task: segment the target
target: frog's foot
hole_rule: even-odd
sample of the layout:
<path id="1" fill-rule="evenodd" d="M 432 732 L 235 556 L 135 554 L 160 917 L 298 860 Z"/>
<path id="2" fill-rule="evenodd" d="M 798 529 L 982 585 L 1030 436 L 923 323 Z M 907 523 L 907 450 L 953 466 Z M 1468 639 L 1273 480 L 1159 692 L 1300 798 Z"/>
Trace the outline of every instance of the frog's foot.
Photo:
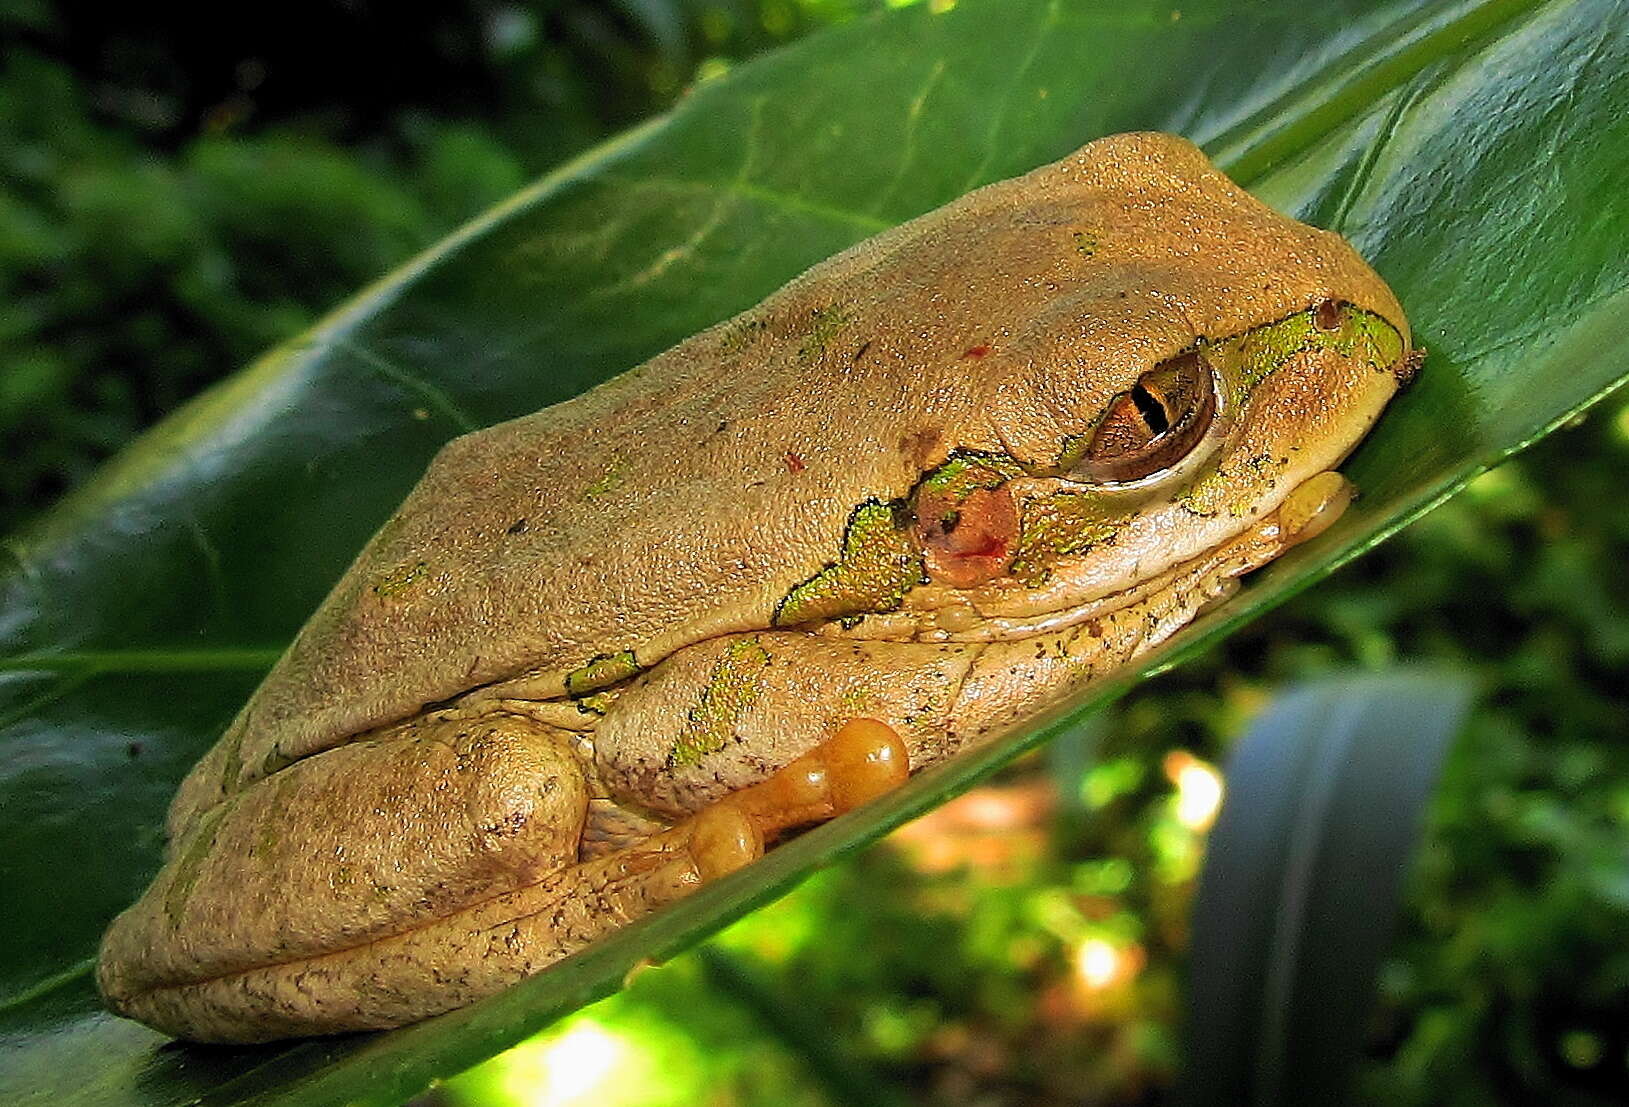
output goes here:
<path id="1" fill-rule="evenodd" d="M 787 829 L 826 820 L 853 809 L 903 783 L 909 772 L 907 748 L 899 734 L 889 725 L 871 718 L 855 718 L 840 728 L 834 736 L 760 782 L 733 793 L 665 832 L 683 839 L 698 881 L 707 881 L 730 873 L 762 855 L 765 844 Z"/>
<path id="2" fill-rule="evenodd" d="M 872 718 L 854 718 L 829 739 L 759 783 L 733 793 L 708 810 L 732 808 L 746 814 L 763 840 L 770 840 L 782 830 L 829 819 L 861 805 L 903 783 L 909 773 L 908 754 L 903 738 L 890 726 Z"/>

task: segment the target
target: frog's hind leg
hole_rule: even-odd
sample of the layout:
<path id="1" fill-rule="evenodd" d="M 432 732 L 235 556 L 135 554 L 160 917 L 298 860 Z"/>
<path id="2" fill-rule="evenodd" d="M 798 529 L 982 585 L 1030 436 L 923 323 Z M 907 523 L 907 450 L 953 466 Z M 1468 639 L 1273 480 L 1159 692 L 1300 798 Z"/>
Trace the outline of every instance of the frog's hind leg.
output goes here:
<path id="1" fill-rule="evenodd" d="M 766 841 L 787 827 L 831 817 L 895 785 L 905 776 L 904 748 L 890 727 L 859 719 L 785 769 L 626 849 L 560 867 L 517 889 L 500 891 L 460 909 L 344 948 L 147 988 L 118 1002 L 125 1013 L 198 1040 L 247 1041 L 399 1025 L 471 1003 L 540 970 L 635 919 L 760 856 Z"/>
<path id="2" fill-rule="evenodd" d="M 143 897 L 109 926 L 99 958 L 98 981 L 110 1007 L 185 1037 L 230 1041 L 329 1030 L 329 996 L 318 986 L 301 991 L 308 966 L 340 962 L 360 950 L 423 925 L 456 918 L 471 905 L 526 888 L 577 862 L 590 789 L 576 735 L 513 711 L 435 713 L 296 762 L 235 792 L 194 820 Z M 291 993 L 255 993 L 253 980 L 295 980 Z"/>

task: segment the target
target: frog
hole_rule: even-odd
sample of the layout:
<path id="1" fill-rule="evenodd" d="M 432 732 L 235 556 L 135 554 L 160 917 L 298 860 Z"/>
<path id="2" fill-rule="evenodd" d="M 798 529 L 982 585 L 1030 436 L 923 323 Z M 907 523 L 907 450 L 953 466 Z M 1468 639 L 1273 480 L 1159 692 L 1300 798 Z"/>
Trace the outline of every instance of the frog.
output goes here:
<path id="1" fill-rule="evenodd" d="M 242 1043 L 400 1026 L 469 1004 L 526 979 L 754 861 L 781 839 L 865 805 L 924 769 L 994 740 L 1144 656 L 1238 589 L 1241 578 L 1333 524 L 1355 492 L 1339 469 L 1421 361 L 1396 296 L 1344 238 L 1277 213 L 1228 179 L 1187 139 L 1143 131 L 1100 138 L 1058 161 L 974 191 L 817 264 L 760 303 L 568 401 L 448 441 L 178 789 L 167 818 L 168 852 L 149 888 L 106 929 L 96 979 L 109 1009 L 186 1040 Z"/>

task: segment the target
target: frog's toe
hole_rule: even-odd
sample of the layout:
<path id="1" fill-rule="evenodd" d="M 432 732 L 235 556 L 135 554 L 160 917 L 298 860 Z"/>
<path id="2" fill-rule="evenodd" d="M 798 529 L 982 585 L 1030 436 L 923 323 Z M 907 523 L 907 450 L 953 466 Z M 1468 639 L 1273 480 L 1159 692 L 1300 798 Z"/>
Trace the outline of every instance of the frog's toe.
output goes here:
<path id="1" fill-rule="evenodd" d="M 899 786 L 909 775 L 908 754 L 904 741 L 894 728 L 876 719 L 862 717 L 851 720 L 826 743 L 815 751 L 826 763 L 828 785 L 836 812 L 841 813 L 858 807 Z"/>
<path id="2" fill-rule="evenodd" d="M 704 881 L 709 881 L 739 869 L 762 855 L 764 847 L 764 837 L 758 822 L 746 812 L 726 802 L 706 809 L 692 819 L 688 849 L 699 877 Z"/>
<path id="3" fill-rule="evenodd" d="M 908 752 L 902 737 L 890 725 L 868 717 L 851 719 L 830 738 L 763 781 L 733 794 L 718 806 L 735 806 L 751 815 L 766 839 L 781 830 L 833 818 L 895 788 L 909 776 Z"/>

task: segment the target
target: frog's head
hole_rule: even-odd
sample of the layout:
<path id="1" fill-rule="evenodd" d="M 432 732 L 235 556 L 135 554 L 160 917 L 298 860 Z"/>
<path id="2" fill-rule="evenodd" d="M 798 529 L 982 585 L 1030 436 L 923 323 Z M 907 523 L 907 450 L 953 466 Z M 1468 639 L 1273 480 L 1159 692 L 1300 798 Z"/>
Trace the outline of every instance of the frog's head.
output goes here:
<path id="1" fill-rule="evenodd" d="M 1057 204 L 1040 232 L 1005 239 L 1033 252 L 1038 236 L 1090 251 L 1084 267 L 1075 258 L 1047 309 L 1015 329 L 987 360 L 986 444 L 959 450 L 926 473 L 907 499 L 910 538 L 920 550 L 925 579 L 904 601 L 919 634 L 979 637 L 1050 624 L 1061 613 L 1108 609 L 1163 588 L 1184 570 L 1211 564 L 1204 586 L 1219 594 L 1238 575 L 1326 527 L 1350 499 L 1351 486 L 1333 471 L 1370 428 L 1416 365 L 1403 313 L 1387 287 L 1341 237 L 1280 216 L 1232 184 L 1189 145 L 1166 136 L 1121 136 L 1118 148 L 1049 168 L 1029 187 L 1051 193 Z"/>

